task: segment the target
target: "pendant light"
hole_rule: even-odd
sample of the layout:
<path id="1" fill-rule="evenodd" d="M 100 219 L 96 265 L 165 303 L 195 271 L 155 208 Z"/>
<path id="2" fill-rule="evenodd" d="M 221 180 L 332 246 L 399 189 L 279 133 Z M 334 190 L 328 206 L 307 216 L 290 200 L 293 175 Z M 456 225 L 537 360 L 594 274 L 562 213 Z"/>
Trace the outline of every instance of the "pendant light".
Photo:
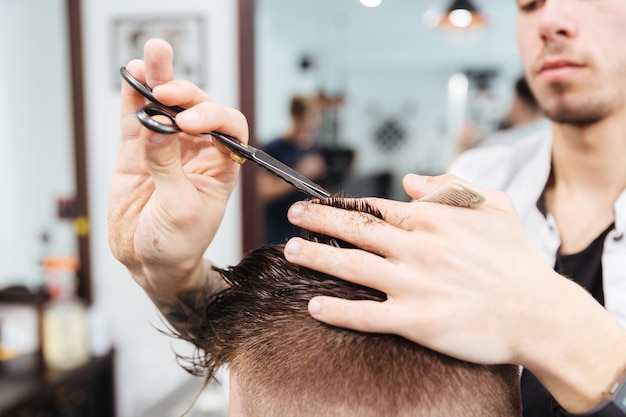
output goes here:
<path id="1" fill-rule="evenodd" d="M 439 28 L 452 29 L 463 29 L 484 27 L 486 24 L 486 19 L 479 11 L 471 0 L 453 0 L 436 26 Z"/>

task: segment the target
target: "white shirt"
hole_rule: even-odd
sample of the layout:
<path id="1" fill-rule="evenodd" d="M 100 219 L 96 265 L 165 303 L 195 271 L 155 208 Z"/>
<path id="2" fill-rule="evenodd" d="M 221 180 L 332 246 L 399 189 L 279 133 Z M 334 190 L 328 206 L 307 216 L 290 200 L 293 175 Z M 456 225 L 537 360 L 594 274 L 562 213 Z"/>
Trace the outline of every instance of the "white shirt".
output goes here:
<path id="1" fill-rule="evenodd" d="M 505 191 L 512 199 L 519 215 L 531 239 L 548 264 L 554 267 L 557 253 L 561 243 L 559 233 L 554 220 L 549 213 L 546 218 L 537 207 L 537 202 L 545 187 L 550 173 L 551 166 L 552 134 L 550 130 L 544 130 L 508 146 L 495 146 L 473 149 L 461 154 L 450 166 L 449 172 L 475 184 L 494 189 Z M 614 205 L 615 219 L 615 228 L 609 232 L 605 240 L 602 258 L 603 288 L 606 309 L 626 327 L 626 239 L 624 233 L 626 226 L 626 190 L 620 194 Z"/>
<path id="2" fill-rule="evenodd" d="M 503 130 L 495 131 L 482 141 L 476 147 L 500 145 L 510 145 L 514 143 L 527 138 L 530 136 L 543 131 L 550 130 L 551 125 L 550 120 L 544 117 L 536 120 Z"/>

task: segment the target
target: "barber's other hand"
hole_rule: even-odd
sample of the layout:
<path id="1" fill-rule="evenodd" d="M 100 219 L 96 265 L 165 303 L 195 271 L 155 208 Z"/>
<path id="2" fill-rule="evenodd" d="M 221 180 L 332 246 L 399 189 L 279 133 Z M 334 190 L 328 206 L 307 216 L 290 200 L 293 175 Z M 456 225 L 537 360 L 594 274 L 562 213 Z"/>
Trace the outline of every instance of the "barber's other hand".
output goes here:
<path id="1" fill-rule="evenodd" d="M 537 326 L 540 315 L 553 316 L 560 309 L 554 302 L 554 293 L 560 293 L 564 297 L 580 297 L 579 291 L 558 275 L 545 263 L 528 238 L 509 198 L 504 193 L 483 189 L 488 198 L 484 206 L 474 209 L 461 208 L 432 203 L 413 202 L 407 203 L 373 198 L 372 204 L 382 211 L 384 221 L 358 213 L 310 203 L 296 203 L 289 212 L 289 219 L 298 226 L 334 236 L 353 243 L 368 251 L 341 249 L 296 238 L 288 242 L 285 252 L 290 261 L 383 291 L 389 296 L 386 302 L 352 301 L 317 296 L 310 302 L 310 310 L 314 317 L 331 324 L 369 332 L 395 333 L 449 355 L 479 363 L 523 363 L 528 361 L 526 346 L 542 336 Z M 415 199 L 459 179 L 450 176 L 428 178 L 410 175 L 404 179 L 404 188 Z"/>
<path id="2" fill-rule="evenodd" d="M 289 212 L 289 219 L 297 226 L 338 237 L 367 250 L 343 249 L 293 238 L 288 243 L 284 251 L 288 260 L 344 279 L 380 290 L 388 295 L 386 302 L 352 301 L 318 296 L 310 301 L 309 310 L 314 317 L 330 324 L 368 332 L 394 333 L 448 355 L 478 363 L 516 363 L 529 368 L 564 407 L 571 412 L 587 411 L 599 402 L 601 392 L 607 388 L 626 362 L 626 332 L 616 320 L 581 287 L 556 273 L 542 259 L 527 236 L 510 200 L 504 193 L 483 189 L 487 197 L 486 204 L 476 209 L 459 208 L 432 203 L 417 202 L 403 203 L 373 198 L 372 204 L 382 211 L 384 221 L 358 213 L 310 203 L 296 203 Z M 411 175 L 404 178 L 404 188 L 414 200 L 459 178 L 448 176 L 428 178 Z"/>
<path id="3" fill-rule="evenodd" d="M 177 116 L 176 121 L 184 133 L 173 135 L 165 135 L 154 132 L 142 126 L 135 116 L 136 110 L 146 104 L 146 100 L 130 86 L 123 82 L 121 105 L 121 141 L 110 190 L 109 225 L 109 240 L 114 256 L 127 266 L 134 278 L 150 293 L 153 286 L 161 285 L 163 291 L 167 291 L 167 286 L 178 287 L 184 284 L 184 278 L 205 273 L 202 258 L 204 252 L 213 238 L 222 220 L 229 197 L 234 187 L 240 166 L 231 160 L 227 150 L 200 132 L 215 130 L 231 135 L 246 143 L 248 138 L 247 122 L 240 112 L 214 104 L 206 94 L 190 82 L 173 79 L 173 53 L 170 45 L 160 40 L 151 40 L 145 46 L 144 61 L 136 60 L 130 62 L 127 67 L 133 76 L 152 87 L 154 95 L 165 105 L 178 105 L 188 109 Z"/>
<path id="4" fill-rule="evenodd" d="M 508 317 L 519 317 L 517 298 L 525 296 L 519 292 L 531 291 L 528 276 L 553 276 L 526 236 L 509 200 L 504 194 L 488 191 L 487 204 L 479 209 L 460 208 L 431 203 L 412 202 L 408 203 L 377 199 L 370 200 L 383 213 L 384 222 L 362 214 L 314 204 L 295 204 L 289 212 L 289 219 L 298 226 L 339 237 L 369 251 L 343 250 L 298 239 L 291 240 L 286 247 L 286 256 L 290 261 L 383 291 L 389 296 L 387 302 L 349 301 L 323 297 L 313 299 L 309 307 L 314 317 L 332 324 L 370 332 L 395 333 L 450 355 L 477 362 L 489 363 L 514 361 L 521 335 L 516 326 L 511 326 Z M 414 199 L 451 181 L 452 177 L 441 177 L 415 187 L 408 178 L 404 187 Z M 413 177 L 418 182 L 423 177 Z"/>

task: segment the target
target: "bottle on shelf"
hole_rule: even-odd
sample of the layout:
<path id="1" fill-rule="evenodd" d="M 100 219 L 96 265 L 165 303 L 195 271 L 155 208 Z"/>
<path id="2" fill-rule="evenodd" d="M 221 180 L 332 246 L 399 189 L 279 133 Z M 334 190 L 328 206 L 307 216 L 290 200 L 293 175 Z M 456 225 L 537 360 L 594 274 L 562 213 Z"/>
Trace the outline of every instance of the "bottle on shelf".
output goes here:
<path id="1" fill-rule="evenodd" d="M 66 256 L 51 256 L 44 260 L 45 281 L 48 294 L 48 300 L 43 310 L 42 327 L 42 351 L 45 364 L 49 369 L 64 370 L 72 369 L 85 363 L 89 358 L 89 340 L 86 308 L 76 295 L 77 272 L 79 268 L 79 260 L 74 256 Z"/>

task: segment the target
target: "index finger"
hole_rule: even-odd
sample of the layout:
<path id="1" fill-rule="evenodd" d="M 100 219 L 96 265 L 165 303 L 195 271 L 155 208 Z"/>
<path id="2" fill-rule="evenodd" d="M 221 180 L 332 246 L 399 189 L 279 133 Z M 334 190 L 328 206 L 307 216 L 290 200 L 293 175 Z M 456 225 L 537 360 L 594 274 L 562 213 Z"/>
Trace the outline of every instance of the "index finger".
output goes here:
<path id="1" fill-rule="evenodd" d="M 362 212 L 349 210 L 308 202 L 298 202 L 291 207 L 288 212 L 288 219 L 295 225 L 307 230 L 338 238 L 351 243 L 359 248 L 386 258 L 395 259 L 401 252 L 398 247 L 399 243 L 406 240 L 409 228 L 401 226 L 417 207 L 411 203 L 404 203 L 379 199 L 367 199 L 373 206 L 381 211 L 383 220 Z M 423 216 L 426 220 L 429 216 Z M 392 221 L 387 220 L 392 217 Z"/>

